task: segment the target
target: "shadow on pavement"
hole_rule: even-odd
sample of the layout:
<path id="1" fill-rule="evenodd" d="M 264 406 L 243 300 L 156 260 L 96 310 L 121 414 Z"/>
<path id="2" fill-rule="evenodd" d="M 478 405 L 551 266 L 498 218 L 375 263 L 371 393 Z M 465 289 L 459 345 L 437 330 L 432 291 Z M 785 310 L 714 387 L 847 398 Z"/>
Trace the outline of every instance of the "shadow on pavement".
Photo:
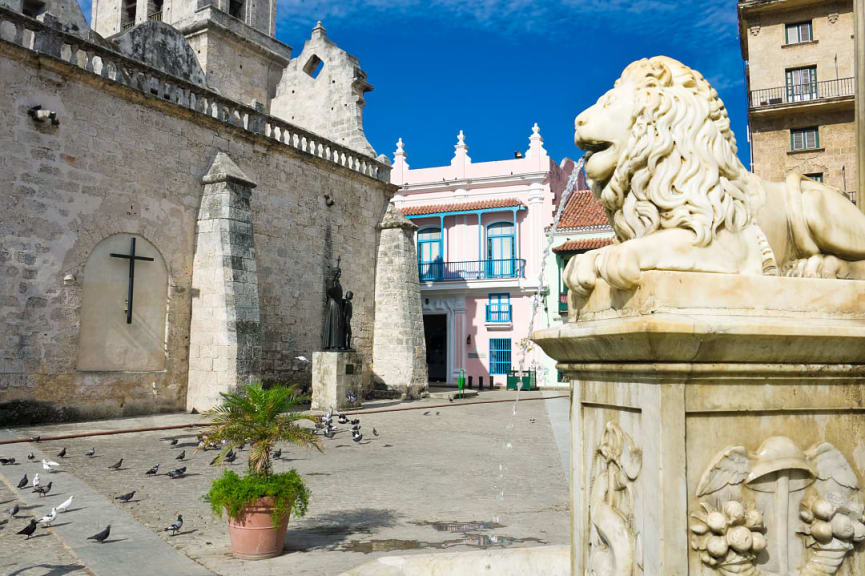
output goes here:
<path id="1" fill-rule="evenodd" d="M 290 552 L 294 551 L 299 552 L 320 548 L 332 548 L 354 534 L 369 534 L 378 528 L 389 527 L 393 526 L 400 515 L 390 509 L 357 508 L 358 509 L 321 514 L 309 519 L 310 525 L 288 530 L 285 540 L 285 549 Z"/>

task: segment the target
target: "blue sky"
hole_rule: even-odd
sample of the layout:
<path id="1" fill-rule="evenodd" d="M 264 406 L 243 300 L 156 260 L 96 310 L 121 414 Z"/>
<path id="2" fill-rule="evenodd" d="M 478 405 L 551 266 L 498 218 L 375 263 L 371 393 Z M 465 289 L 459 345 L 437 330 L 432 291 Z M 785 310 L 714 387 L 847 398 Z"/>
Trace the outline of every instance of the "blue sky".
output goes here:
<path id="1" fill-rule="evenodd" d="M 554 159 L 579 156 L 572 139 L 574 117 L 611 87 L 623 68 L 634 59 L 661 54 L 674 57 L 701 71 L 719 92 L 728 107 L 743 161 L 747 164 L 746 111 L 743 65 L 739 49 L 735 0 L 565 0 L 560 2 L 523 0 L 377 0 L 354 2 L 333 0 L 277 0 L 277 38 L 293 47 L 297 55 L 318 19 L 323 21 L 330 38 L 359 59 L 375 91 L 368 93 L 364 121 L 367 137 L 378 152 L 392 155 L 397 137 L 403 137 L 409 162 L 415 168 L 449 163 L 459 129 L 464 130 L 473 161 L 504 159 L 527 147 L 532 124 L 538 122 L 547 149 Z"/>

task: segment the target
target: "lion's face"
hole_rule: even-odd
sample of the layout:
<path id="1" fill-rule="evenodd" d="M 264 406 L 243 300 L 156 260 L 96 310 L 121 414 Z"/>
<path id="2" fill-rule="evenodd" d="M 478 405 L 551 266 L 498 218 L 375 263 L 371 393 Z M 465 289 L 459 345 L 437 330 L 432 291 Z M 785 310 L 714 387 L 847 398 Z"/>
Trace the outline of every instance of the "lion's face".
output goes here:
<path id="1" fill-rule="evenodd" d="M 602 188 L 608 183 L 614 172 L 621 154 L 625 150 L 633 125 L 637 109 L 636 95 L 637 91 L 636 84 L 629 82 L 620 82 L 617 86 L 602 96 L 595 104 L 578 115 L 575 120 L 575 145 L 586 152 L 584 168 L 587 176 Z"/>

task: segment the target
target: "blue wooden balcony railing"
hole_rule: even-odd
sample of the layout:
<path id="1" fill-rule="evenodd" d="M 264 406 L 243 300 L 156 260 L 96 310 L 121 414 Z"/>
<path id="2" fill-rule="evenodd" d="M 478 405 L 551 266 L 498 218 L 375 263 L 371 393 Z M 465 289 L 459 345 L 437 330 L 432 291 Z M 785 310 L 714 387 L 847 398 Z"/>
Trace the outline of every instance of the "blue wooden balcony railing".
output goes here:
<path id="1" fill-rule="evenodd" d="M 418 262 L 419 277 L 422 282 L 434 282 L 518 278 L 524 278 L 525 270 L 525 259 L 492 259 L 490 260 L 464 261 L 446 261 Z"/>
<path id="2" fill-rule="evenodd" d="M 488 303 L 486 306 L 486 323 L 507 323 L 511 322 L 512 316 L 512 305 L 498 306 L 491 307 Z"/>

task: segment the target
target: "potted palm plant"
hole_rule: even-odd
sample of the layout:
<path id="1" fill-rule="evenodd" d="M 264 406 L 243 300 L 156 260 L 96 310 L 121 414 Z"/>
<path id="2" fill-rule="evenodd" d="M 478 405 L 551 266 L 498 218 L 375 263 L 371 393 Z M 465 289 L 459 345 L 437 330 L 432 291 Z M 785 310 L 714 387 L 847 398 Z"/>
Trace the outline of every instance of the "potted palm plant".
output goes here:
<path id="1" fill-rule="evenodd" d="M 233 555 L 245 559 L 263 559 L 279 555 L 283 548 L 285 534 L 290 513 L 300 516 L 305 514 L 308 502 L 308 492 L 299 474 L 293 469 L 285 473 L 274 474 L 271 453 L 278 441 L 321 450 L 320 442 L 310 429 L 297 425 L 300 420 L 315 420 L 312 416 L 301 415 L 295 407 L 309 400 L 298 394 L 295 388 L 277 385 L 265 390 L 260 382 L 240 387 L 235 393 L 222 393 L 223 403 L 209 412 L 212 421 L 204 436 L 204 443 L 223 445 L 215 463 L 221 463 L 228 453 L 244 444 L 249 444 L 248 468 L 246 476 L 241 476 L 230 470 L 214 481 L 206 497 L 217 516 L 226 511 Z"/>

